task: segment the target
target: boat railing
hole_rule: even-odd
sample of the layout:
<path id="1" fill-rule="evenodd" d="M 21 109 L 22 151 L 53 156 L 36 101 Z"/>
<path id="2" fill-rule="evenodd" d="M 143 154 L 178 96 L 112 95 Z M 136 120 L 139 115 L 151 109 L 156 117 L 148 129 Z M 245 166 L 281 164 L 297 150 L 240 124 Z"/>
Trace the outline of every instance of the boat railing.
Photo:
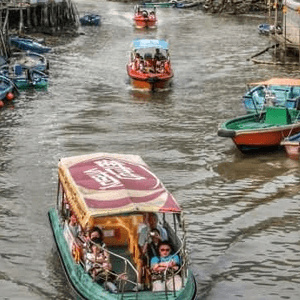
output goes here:
<path id="1" fill-rule="evenodd" d="M 130 283 L 134 285 L 137 285 L 137 282 L 135 282 L 129 279 L 127 275 L 129 271 L 129 267 L 135 274 L 137 279 L 138 277 L 138 271 L 128 259 L 122 256 L 107 249 L 107 248 L 95 243 L 91 242 L 91 243 L 95 245 L 103 251 L 104 251 L 110 255 L 120 259 L 124 262 L 124 271 L 119 274 L 114 273 L 116 272 L 110 271 L 108 269 L 108 273 L 114 275 L 121 283 L 122 291 L 121 291 L 123 294 L 125 285 L 124 283 L 126 282 Z"/>
<path id="2" fill-rule="evenodd" d="M 185 276 L 186 276 L 185 271 L 186 271 L 187 259 L 185 249 L 185 237 L 184 237 L 180 247 L 173 255 L 172 253 L 172 257 L 175 257 L 177 254 L 180 258 L 180 265 L 178 269 L 174 270 L 171 264 L 172 260 L 169 262 L 165 270 L 163 275 L 165 284 L 166 298 L 167 300 L 168 296 L 167 291 L 168 291 L 167 284 L 167 274 L 173 274 L 168 278 L 170 279 L 171 277 L 172 281 L 173 291 L 174 297 L 176 297 L 175 275 L 180 275 L 182 282 L 182 286 L 184 286 Z"/>

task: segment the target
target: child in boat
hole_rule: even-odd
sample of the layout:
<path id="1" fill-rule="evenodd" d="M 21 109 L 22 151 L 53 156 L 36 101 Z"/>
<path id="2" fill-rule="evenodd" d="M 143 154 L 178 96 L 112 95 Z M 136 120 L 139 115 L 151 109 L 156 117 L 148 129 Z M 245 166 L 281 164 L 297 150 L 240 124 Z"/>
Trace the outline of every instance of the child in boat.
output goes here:
<path id="1" fill-rule="evenodd" d="M 151 259 L 152 284 L 152 291 L 163 291 L 167 288 L 168 291 L 173 291 L 173 289 L 177 290 L 177 291 L 181 289 L 182 285 L 182 280 L 180 276 L 175 272 L 179 270 L 180 260 L 178 255 L 172 255 L 171 253 L 172 249 L 170 244 L 167 242 L 161 242 L 159 246 L 159 256 L 156 256 Z M 163 277 L 166 275 L 166 278 Z"/>

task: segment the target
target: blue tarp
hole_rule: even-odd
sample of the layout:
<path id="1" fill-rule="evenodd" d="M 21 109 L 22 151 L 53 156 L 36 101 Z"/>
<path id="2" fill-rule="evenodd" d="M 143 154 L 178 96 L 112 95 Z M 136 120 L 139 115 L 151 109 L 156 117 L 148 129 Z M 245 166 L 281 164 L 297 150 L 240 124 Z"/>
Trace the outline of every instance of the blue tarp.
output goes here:
<path id="1" fill-rule="evenodd" d="M 138 50 L 139 49 L 153 48 L 157 48 L 161 49 L 168 50 L 168 44 L 165 40 L 149 39 L 137 39 L 133 40 L 133 48 Z"/>

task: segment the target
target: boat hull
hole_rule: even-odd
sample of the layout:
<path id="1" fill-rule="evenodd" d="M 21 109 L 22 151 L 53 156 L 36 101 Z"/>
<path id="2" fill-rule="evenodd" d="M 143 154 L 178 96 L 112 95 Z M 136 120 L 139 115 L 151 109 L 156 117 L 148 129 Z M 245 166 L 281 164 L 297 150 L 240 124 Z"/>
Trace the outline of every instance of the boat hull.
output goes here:
<path id="1" fill-rule="evenodd" d="M 157 24 L 157 23 L 156 19 L 153 20 L 149 20 L 149 18 L 138 17 L 134 17 L 134 24 L 136 28 L 140 29 L 144 28 L 155 29 Z"/>
<path id="2" fill-rule="evenodd" d="M 154 73 L 141 73 L 134 71 L 133 72 L 129 66 L 127 66 L 127 72 L 130 79 L 130 82 L 133 88 L 148 91 L 165 90 L 169 89 L 172 83 L 173 73 L 168 74 Z"/>
<path id="3" fill-rule="evenodd" d="M 121 293 L 115 294 L 106 291 L 103 287 L 92 280 L 91 276 L 86 273 L 80 264 L 76 264 L 70 252 L 69 247 L 64 237 L 63 230 L 61 226 L 57 212 L 54 208 L 51 208 L 48 213 L 50 223 L 53 235 L 59 254 L 62 265 L 69 281 L 74 290 L 81 299 L 94 300 L 117 300 L 121 298 L 125 299 L 142 298 L 145 300 L 152 300 L 158 297 L 162 299 L 175 300 L 179 299 L 188 300 L 193 300 L 196 295 L 196 283 L 192 273 L 188 270 L 188 275 L 185 283 L 185 287 L 176 293 L 172 292 L 164 293 L 166 292 L 156 292 L 155 294 L 151 291 L 141 291 L 137 293 L 135 292 L 127 292 L 122 295 Z"/>
<path id="4" fill-rule="evenodd" d="M 298 133 L 298 134 L 290 136 L 289 136 L 282 141 L 280 145 L 284 146 L 287 156 L 290 158 L 297 160 L 299 159 L 300 151 L 300 133 Z"/>
<path id="5" fill-rule="evenodd" d="M 280 147 L 283 140 L 286 137 L 300 132 L 300 123 L 297 118 L 298 112 L 295 110 L 289 112 L 287 109 L 271 108 L 268 111 L 275 113 L 278 109 L 278 115 L 274 115 L 276 123 L 273 124 L 269 123 L 271 119 L 267 121 L 262 120 L 267 117 L 268 112 L 261 114 L 254 114 L 241 117 L 225 122 L 218 131 L 218 135 L 222 137 L 228 137 L 232 139 L 237 148 L 243 152 L 255 150 L 263 150 L 269 148 Z M 292 120 L 284 119 L 285 115 L 287 117 L 293 114 L 294 123 Z M 280 116 L 280 111 L 283 113 Z"/>

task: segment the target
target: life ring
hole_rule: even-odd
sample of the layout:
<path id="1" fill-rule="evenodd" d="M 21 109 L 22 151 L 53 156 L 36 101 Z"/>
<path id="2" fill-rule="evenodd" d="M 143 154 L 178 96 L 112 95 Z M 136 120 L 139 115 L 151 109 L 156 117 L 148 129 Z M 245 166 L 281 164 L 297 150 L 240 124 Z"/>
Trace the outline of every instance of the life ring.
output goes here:
<path id="1" fill-rule="evenodd" d="M 81 254 L 81 250 L 79 246 L 74 242 L 72 246 L 72 254 L 74 259 L 76 263 L 79 263 L 80 262 Z"/>

